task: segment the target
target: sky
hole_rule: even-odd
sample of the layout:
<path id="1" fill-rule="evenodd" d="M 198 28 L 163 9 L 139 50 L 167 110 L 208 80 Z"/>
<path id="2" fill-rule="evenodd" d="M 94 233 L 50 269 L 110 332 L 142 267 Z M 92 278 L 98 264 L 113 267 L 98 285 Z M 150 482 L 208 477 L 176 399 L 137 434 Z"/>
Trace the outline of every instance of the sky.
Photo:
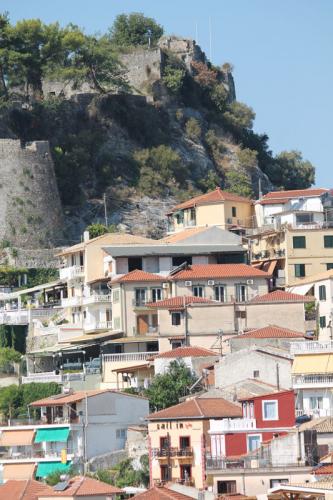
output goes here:
<path id="1" fill-rule="evenodd" d="M 165 28 L 165 32 L 195 39 L 211 58 L 212 62 L 217 65 L 227 62 L 233 63 L 237 99 L 252 107 L 256 114 L 255 131 L 268 134 L 270 147 L 274 153 L 294 149 L 300 150 L 305 158 L 316 166 L 316 186 L 333 187 L 332 169 L 333 69 L 333 0 L 89 0 L 0 0 L 0 11 L 8 11 L 12 22 L 25 18 L 39 18 L 45 22 L 59 21 L 62 26 L 70 22 L 80 26 L 88 33 L 105 32 L 119 13 L 141 12 L 156 19 Z M 211 48 L 210 45 L 209 26 L 211 26 Z"/>

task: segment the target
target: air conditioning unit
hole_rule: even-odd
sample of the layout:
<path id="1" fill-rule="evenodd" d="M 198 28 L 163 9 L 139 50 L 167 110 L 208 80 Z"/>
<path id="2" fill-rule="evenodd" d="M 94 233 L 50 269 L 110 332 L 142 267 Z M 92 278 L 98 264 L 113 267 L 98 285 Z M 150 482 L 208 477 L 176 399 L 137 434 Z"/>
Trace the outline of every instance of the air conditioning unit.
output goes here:
<path id="1" fill-rule="evenodd" d="M 214 286 L 215 283 L 214 280 L 208 280 L 208 286 Z"/>
<path id="2" fill-rule="evenodd" d="M 253 285 L 254 283 L 253 279 L 249 279 L 246 281 L 247 285 Z"/>
<path id="3" fill-rule="evenodd" d="M 162 288 L 165 289 L 167 289 L 169 286 L 169 284 L 165 282 L 165 283 L 162 284 Z"/>
<path id="4" fill-rule="evenodd" d="M 185 281 L 185 286 L 187 287 L 191 287 L 192 285 L 192 281 Z"/>

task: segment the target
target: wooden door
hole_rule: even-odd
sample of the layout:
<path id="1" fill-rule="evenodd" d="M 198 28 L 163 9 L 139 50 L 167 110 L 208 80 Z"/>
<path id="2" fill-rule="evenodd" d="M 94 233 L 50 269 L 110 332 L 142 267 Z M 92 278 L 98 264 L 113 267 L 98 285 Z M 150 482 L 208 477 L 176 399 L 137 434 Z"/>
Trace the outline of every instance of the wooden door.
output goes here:
<path id="1" fill-rule="evenodd" d="M 144 335 L 148 333 L 149 324 L 148 321 L 148 315 L 140 315 L 139 317 L 138 315 L 137 324 L 138 334 L 140 335 Z"/>

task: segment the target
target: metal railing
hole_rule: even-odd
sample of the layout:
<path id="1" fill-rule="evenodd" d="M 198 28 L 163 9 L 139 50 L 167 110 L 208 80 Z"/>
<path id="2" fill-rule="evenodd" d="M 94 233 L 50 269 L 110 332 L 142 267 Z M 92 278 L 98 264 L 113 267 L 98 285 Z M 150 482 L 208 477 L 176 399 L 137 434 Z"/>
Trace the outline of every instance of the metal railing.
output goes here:
<path id="1" fill-rule="evenodd" d="M 333 374 L 331 375 L 322 374 L 324 375 L 317 374 L 319 375 L 294 375 L 292 378 L 292 385 L 295 389 L 301 386 L 310 386 L 314 385 L 329 386 L 333 386 Z"/>
<path id="2" fill-rule="evenodd" d="M 314 353 L 333 352 L 333 340 L 326 341 L 319 341 L 297 342 L 290 342 L 290 354 L 301 354 Z"/>
<path id="3" fill-rule="evenodd" d="M 323 417 L 332 417 L 333 415 L 333 409 L 296 409 L 295 412 L 295 416 L 298 417 L 305 415 L 316 418 Z"/>
<path id="4" fill-rule="evenodd" d="M 206 455 L 206 466 L 207 470 L 217 470 L 240 469 L 254 469 L 265 468 L 265 469 L 275 467 L 279 468 L 288 467 L 303 467 L 306 463 L 302 460 L 296 460 L 294 456 L 278 456 L 275 461 L 270 458 L 257 456 L 255 454 L 252 456 L 247 456 L 233 459 L 223 456 L 214 456 Z"/>
<path id="5" fill-rule="evenodd" d="M 92 294 L 92 295 L 85 297 L 83 297 L 83 304 L 88 305 L 88 304 L 101 303 L 107 303 L 111 302 L 112 296 L 111 294 Z"/>
<path id="6" fill-rule="evenodd" d="M 172 447 L 168 448 L 152 448 L 152 454 L 153 458 L 182 457 L 193 457 L 193 449 L 190 447 L 179 448 L 177 447 Z"/>
<path id="7" fill-rule="evenodd" d="M 80 277 L 84 275 L 84 266 L 72 266 L 68 267 L 64 267 L 59 269 L 60 280 L 61 279 L 73 279 L 77 277 Z"/>
<path id="8" fill-rule="evenodd" d="M 210 423 L 210 433 L 224 431 L 247 430 L 251 430 L 256 429 L 256 419 L 246 418 L 237 418 L 233 419 L 211 420 Z"/>
<path id="9" fill-rule="evenodd" d="M 49 450 L 33 449 L 31 450 L 24 450 L 17 452 L 13 452 L 10 450 L 0 454 L 0 460 L 4 460 L 17 461 L 24 459 L 37 459 L 35 460 L 42 459 L 61 460 L 61 451 L 53 450 Z M 67 449 L 67 455 L 75 455 L 77 452 L 77 450 Z"/>
<path id="10" fill-rule="evenodd" d="M 154 351 L 152 352 L 140 352 L 128 353 L 108 354 L 104 354 L 102 355 L 102 359 L 104 363 L 130 361 L 145 361 L 149 358 L 153 356 L 159 355 L 159 351 Z"/>

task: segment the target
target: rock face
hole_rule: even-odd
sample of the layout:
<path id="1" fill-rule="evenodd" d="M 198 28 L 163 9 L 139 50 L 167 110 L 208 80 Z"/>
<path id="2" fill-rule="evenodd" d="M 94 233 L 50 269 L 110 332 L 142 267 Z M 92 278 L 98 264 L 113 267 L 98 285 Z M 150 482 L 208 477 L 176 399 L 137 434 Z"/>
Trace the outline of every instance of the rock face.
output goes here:
<path id="1" fill-rule="evenodd" d="M 61 244 L 62 234 L 62 210 L 48 141 L 38 141 L 22 145 L 19 140 L 5 139 L 0 139 L 0 166 L 1 170 L 0 199 L 0 239 L 5 247 L 7 242 L 14 246 L 34 249 L 44 247 L 53 247 Z"/>

